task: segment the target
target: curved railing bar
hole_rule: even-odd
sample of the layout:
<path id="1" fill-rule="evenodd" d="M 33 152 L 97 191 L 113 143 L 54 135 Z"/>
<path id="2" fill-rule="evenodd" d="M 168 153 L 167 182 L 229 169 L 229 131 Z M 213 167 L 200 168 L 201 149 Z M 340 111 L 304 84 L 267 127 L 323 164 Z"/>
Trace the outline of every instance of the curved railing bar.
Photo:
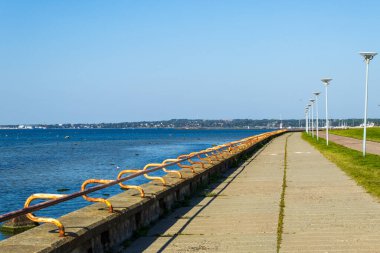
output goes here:
<path id="1" fill-rule="evenodd" d="M 92 202 L 101 202 L 107 205 L 108 208 L 110 213 L 114 212 L 113 211 L 113 208 L 111 203 L 107 200 L 103 198 L 97 198 L 89 197 L 86 194 L 81 196 L 87 201 Z M 82 183 L 81 190 L 83 191 L 85 190 L 87 185 L 90 184 L 107 184 L 112 182 L 113 180 L 94 179 L 88 179 Z"/>
<path id="2" fill-rule="evenodd" d="M 58 227 L 59 232 L 59 236 L 62 237 L 65 235 L 65 229 L 61 222 L 58 220 L 53 218 L 39 217 L 34 216 L 32 213 L 27 213 L 26 216 L 28 218 L 34 222 L 52 223 Z M 31 202 L 36 199 L 57 199 L 62 197 L 66 195 L 58 194 L 46 194 L 38 193 L 30 196 L 26 201 L 24 205 L 24 208 L 28 208 Z"/>
<path id="3" fill-rule="evenodd" d="M 144 177 L 150 180 L 157 180 L 161 181 L 163 185 L 166 185 L 166 182 L 164 178 L 163 177 L 155 176 L 149 176 L 147 172 L 146 174 L 145 172 Z M 146 171 L 148 168 L 153 167 L 161 166 L 164 164 L 160 163 L 150 163 L 146 165 L 145 166 L 142 171 Z M 162 167 L 163 170 L 166 167 Z"/>
<path id="4" fill-rule="evenodd" d="M 142 187 L 133 185 L 126 185 L 121 182 L 119 185 L 122 189 L 134 189 L 139 191 L 142 198 L 145 197 L 145 193 Z M 133 170 L 127 169 L 129 170 L 124 170 L 120 172 L 119 173 L 117 177 L 118 180 L 122 178 L 122 175 L 129 173 L 137 173 L 143 171 L 141 170 Z"/>
<path id="5" fill-rule="evenodd" d="M 165 168 L 163 168 L 163 171 L 167 173 L 170 173 L 178 175 L 181 180 L 183 177 L 180 171 L 174 170 L 168 170 Z M 162 164 L 166 164 L 170 162 L 175 162 L 179 160 L 180 159 L 167 159 L 163 161 Z"/>
<path id="6" fill-rule="evenodd" d="M 185 167 L 194 169 L 194 166 L 193 165 L 200 164 L 202 169 L 205 169 L 205 164 L 203 162 L 199 161 L 194 161 L 190 159 L 192 158 L 193 158 L 197 156 L 197 152 L 192 152 L 192 153 L 185 155 L 181 155 L 176 158 L 178 159 L 185 158 L 187 157 L 192 157 L 187 159 L 189 160 L 187 160 L 191 165 L 183 165 L 181 166 L 185 166 Z M 181 167 L 180 164 L 179 166 Z M 194 170 L 193 172 L 195 172 Z"/>
<path id="7" fill-rule="evenodd" d="M 201 168 L 204 169 L 206 168 L 204 161 L 203 163 L 201 158 L 200 160 L 199 158 L 199 161 L 194 161 L 190 159 L 189 160 L 188 159 L 189 163 L 193 164 L 197 164 L 201 165 Z M 189 154 L 190 156 L 195 155 L 197 155 L 197 152 L 193 152 Z M 199 156 L 196 156 L 193 158 L 197 157 Z"/>

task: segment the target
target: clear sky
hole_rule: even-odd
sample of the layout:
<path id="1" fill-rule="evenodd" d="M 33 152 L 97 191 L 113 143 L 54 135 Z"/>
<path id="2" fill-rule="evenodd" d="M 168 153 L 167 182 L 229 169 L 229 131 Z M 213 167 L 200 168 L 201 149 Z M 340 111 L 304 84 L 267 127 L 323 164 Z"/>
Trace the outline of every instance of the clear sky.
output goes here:
<path id="1" fill-rule="evenodd" d="M 0 124 L 43 123 L 83 123 L 161 120 L 176 118 L 228 119 L 241 118 L 302 118 L 304 108 L 313 91 L 324 90 L 319 78 L 330 77 L 334 79 L 329 87 L 330 113 L 332 118 L 362 117 L 364 109 L 364 89 L 365 65 L 358 52 L 364 50 L 380 52 L 380 1 L 279 1 L 235 1 L 225 0 L 162 1 L 154 0 L 96 1 L 58 0 L 34 1 L 0 0 Z M 369 102 L 369 117 L 380 117 L 380 55 L 370 63 Z M 324 116 L 324 92 L 320 99 L 320 116 Z"/>

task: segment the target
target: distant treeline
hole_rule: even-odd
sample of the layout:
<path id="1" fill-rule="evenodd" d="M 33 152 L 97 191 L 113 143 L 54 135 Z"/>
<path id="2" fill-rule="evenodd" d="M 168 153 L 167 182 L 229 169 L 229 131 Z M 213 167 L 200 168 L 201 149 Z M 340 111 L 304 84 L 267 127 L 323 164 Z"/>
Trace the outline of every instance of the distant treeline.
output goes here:
<path id="1" fill-rule="evenodd" d="M 259 120 L 245 119 L 221 120 L 184 119 L 171 119 L 173 120 L 157 121 L 124 122 L 118 123 L 105 123 L 83 124 L 43 124 L 21 125 L 3 125 L 2 128 L 186 128 L 190 129 L 209 128 L 243 128 L 247 129 L 274 128 L 279 128 L 281 124 L 285 128 L 292 127 L 290 128 L 305 127 L 305 120 L 293 119 L 280 120 L 278 119 L 263 119 Z M 363 123 L 363 119 L 330 119 L 330 126 L 357 126 Z M 373 123 L 378 126 L 380 125 L 380 119 L 369 119 L 368 122 Z M 320 118 L 319 123 L 320 127 L 325 125 L 325 121 Z"/>

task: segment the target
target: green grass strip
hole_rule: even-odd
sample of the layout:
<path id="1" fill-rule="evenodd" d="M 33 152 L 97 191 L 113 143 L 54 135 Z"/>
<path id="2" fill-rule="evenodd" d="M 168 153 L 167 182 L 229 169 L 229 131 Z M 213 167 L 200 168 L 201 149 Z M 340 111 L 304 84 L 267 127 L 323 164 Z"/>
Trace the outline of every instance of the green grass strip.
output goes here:
<path id="1" fill-rule="evenodd" d="M 333 134 L 342 136 L 349 137 L 362 140 L 363 138 L 363 128 L 352 128 L 354 129 L 335 130 L 330 130 L 330 133 Z M 376 142 L 380 142 L 380 127 L 374 127 L 370 128 L 367 128 L 367 140 Z"/>
<path id="2" fill-rule="evenodd" d="M 282 189 L 280 203 L 279 205 L 280 207 L 278 222 L 277 233 L 277 253 L 279 253 L 281 245 L 282 240 L 283 228 L 284 211 L 285 205 L 285 191 L 287 186 L 286 181 L 287 161 L 287 145 L 289 136 L 287 136 L 285 142 L 284 161 L 284 169 L 282 185 Z"/>
<path id="3" fill-rule="evenodd" d="M 363 187 L 369 193 L 378 198 L 380 198 L 380 156 L 371 154 L 366 154 L 366 158 L 362 156 L 362 152 L 350 149 L 332 142 L 329 142 L 329 146 L 326 146 L 326 142 L 321 137 L 319 141 L 303 132 L 302 138 L 307 141 L 316 148 L 328 159 L 334 163 L 340 168 L 349 176 L 353 178 L 357 183 L 359 185 Z"/>

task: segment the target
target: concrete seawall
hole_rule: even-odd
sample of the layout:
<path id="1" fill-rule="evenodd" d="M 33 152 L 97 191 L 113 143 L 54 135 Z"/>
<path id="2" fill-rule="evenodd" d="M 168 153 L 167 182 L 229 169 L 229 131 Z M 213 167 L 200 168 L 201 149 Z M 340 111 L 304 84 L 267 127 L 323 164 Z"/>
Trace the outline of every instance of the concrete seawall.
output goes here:
<path id="1" fill-rule="evenodd" d="M 181 170 L 184 178 L 180 179 L 175 176 L 166 175 L 167 187 L 153 181 L 143 185 L 147 197 L 141 198 L 136 190 L 129 190 L 108 199 L 114 207 L 114 213 L 108 213 L 106 205 L 99 203 L 94 204 L 63 216 L 59 219 L 66 227 L 66 237 L 58 237 L 56 226 L 49 224 L 45 224 L 0 242 L 0 252 L 4 253 L 25 252 L 90 253 L 117 252 L 119 248 L 129 243 L 129 241 L 143 229 L 183 203 L 200 189 L 209 184 L 212 178 L 222 172 L 235 166 L 246 158 L 250 156 L 277 135 L 273 135 L 263 140 L 246 150 L 218 163 L 212 165 L 205 169 L 197 168 L 195 174 L 186 169 Z"/>

